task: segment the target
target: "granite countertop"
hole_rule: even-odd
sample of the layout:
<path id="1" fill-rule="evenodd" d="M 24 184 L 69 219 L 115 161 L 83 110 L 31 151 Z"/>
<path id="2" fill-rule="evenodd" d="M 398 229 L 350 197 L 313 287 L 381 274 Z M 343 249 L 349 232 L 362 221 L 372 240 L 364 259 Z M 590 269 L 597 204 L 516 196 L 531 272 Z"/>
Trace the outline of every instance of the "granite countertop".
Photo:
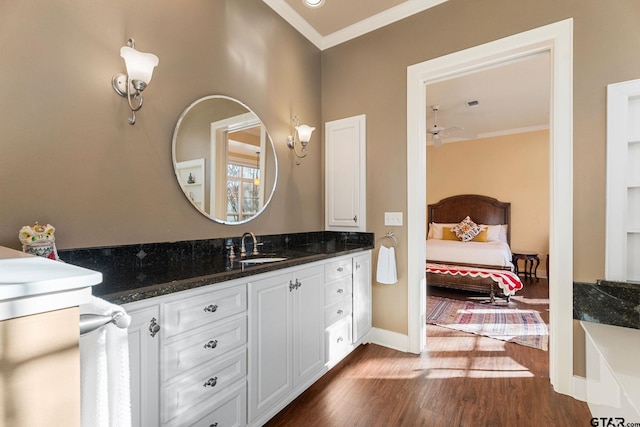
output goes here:
<path id="1" fill-rule="evenodd" d="M 93 287 L 93 294 L 115 304 L 123 304 L 199 287 L 250 276 L 367 250 L 374 248 L 373 233 L 351 233 L 345 238 L 344 233 L 319 232 L 305 233 L 304 240 L 298 235 L 287 235 L 283 239 L 288 244 L 279 244 L 281 236 L 260 239 L 264 245 L 257 256 L 239 257 L 237 249 L 235 259 L 230 259 L 226 248 L 230 242 L 226 239 L 212 239 L 208 240 L 82 249 L 59 251 L 60 257 L 66 261 L 102 272 L 103 282 Z M 255 257 L 281 257 L 287 260 L 270 263 L 243 265 L 238 261 Z M 246 252 L 251 253 L 251 247 Z"/>

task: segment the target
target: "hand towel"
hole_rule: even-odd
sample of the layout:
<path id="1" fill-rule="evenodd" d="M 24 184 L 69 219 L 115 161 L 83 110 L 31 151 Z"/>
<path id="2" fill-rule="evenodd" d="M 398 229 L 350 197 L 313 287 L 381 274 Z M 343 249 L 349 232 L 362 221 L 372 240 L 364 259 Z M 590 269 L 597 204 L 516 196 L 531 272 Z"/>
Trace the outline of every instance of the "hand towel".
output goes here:
<path id="1" fill-rule="evenodd" d="M 131 412 L 128 331 L 112 323 L 108 324 L 80 337 L 81 377 L 81 427 L 131 427 Z M 95 314 L 110 315 L 117 311 L 125 312 L 123 308 L 96 297 L 92 297 L 90 302 L 80 306 L 80 314 L 90 313 Z"/>
<path id="2" fill-rule="evenodd" d="M 377 282 L 385 284 L 395 284 L 397 281 L 397 275 L 395 255 L 395 251 L 394 247 L 388 248 L 384 246 L 381 246 L 378 254 L 377 271 Z"/>

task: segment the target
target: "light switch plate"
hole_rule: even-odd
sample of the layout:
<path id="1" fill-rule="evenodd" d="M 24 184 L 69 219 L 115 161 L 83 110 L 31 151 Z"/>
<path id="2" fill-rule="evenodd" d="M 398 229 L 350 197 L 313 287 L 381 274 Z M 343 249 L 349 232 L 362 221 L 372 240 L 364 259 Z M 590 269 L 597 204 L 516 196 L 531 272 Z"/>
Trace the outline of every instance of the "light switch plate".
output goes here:
<path id="1" fill-rule="evenodd" d="M 385 215 L 384 220 L 385 226 L 402 226 L 403 224 L 403 213 L 401 212 L 385 212 Z"/>

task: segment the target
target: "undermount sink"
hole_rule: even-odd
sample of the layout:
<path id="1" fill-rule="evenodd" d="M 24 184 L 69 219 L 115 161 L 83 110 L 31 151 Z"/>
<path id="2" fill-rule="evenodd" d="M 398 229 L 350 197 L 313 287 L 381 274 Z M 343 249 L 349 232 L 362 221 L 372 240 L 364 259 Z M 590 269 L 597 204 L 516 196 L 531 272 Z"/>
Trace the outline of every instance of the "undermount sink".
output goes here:
<path id="1" fill-rule="evenodd" d="M 257 264 L 270 263 L 282 261 L 286 260 L 288 258 L 282 257 L 264 257 L 260 258 L 253 258 L 241 260 L 239 262 L 244 265 L 251 264 Z"/>

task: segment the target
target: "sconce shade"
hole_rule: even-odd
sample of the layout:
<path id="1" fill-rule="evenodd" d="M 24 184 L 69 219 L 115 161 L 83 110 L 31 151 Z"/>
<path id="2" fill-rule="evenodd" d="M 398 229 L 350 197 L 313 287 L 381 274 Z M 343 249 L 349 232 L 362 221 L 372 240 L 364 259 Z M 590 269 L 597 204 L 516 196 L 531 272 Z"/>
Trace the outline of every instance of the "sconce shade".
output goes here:
<path id="1" fill-rule="evenodd" d="M 310 140 L 312 133 L 315 129 L 316 128 L 306 125 L 303 124 L 295 127 L 301 142 L 306 145 Z"/>
<path id="2" fill-rule="evenodd" d="M 158 65 L 159 61 L 158 57 L 153 54 L 140 52 L 128 46 L 123 46 L 120 50 L 120 54 L 125 62 L 128 76 L 132 81 L 135 80 L 141 81 L 148 85 L 152 77 L 154 67 Z"/>

